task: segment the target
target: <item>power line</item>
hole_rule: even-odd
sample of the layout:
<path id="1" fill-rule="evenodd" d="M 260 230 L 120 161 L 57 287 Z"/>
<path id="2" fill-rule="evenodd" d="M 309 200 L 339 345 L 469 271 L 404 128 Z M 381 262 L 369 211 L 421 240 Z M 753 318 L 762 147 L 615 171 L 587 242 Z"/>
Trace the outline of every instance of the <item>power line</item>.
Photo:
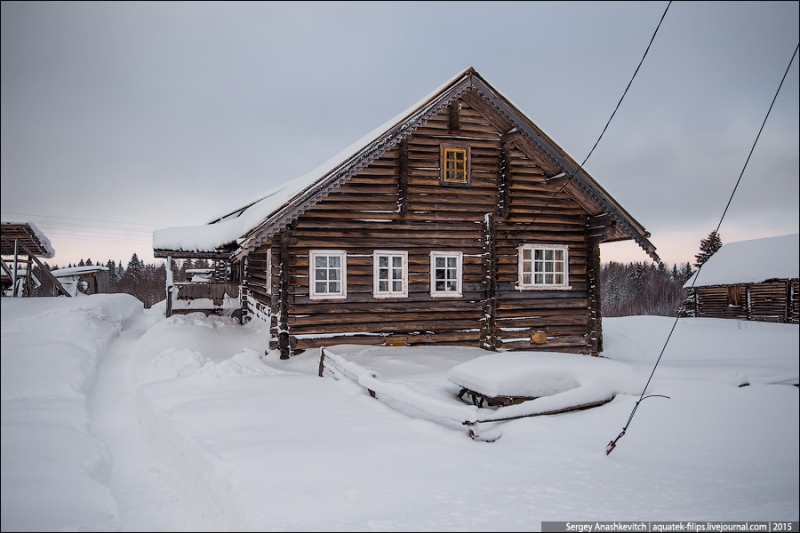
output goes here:
<path id="1" fill-rule="evenodd" d="M 800 43 L 798 43 L 788 64 L 767 112 L 737 180 L 736 184 L 731 194 L 715 231 L 717 234 L 740 183 L 745 170 L 753 153 L 768 118 L 787 75 L 800 47 Z M 655 396 L 666 397 L 662 395 L 655 395 L 645 396 L 645 393 L 652 379 L 656 369 L 669 343 L 680 317 L 676 316 L 675 320 L 664 344 L 648 379 L 643 389 L 639 399 L 635 404 L 627 421 L 621 432 L 616 439 L 610 441 L 606 448 L 607 455 L 611 453 L 616 446 L 617 441 L 624 436 L 637 410 L 639 405 L 644 399 Z M 690 288 L 694 288 L 700 273 L 705 263 L 702 263 L 695 274 Z"/>
<path id="2" fill-rule="evenodd" d="M 672 0 L 670 0 L 663 13 L 643 55 L 622 95 L 596 141 L 586 157 L 573 173 L 569 176 L 562 186 L 557 190 L 540 210 L 534 216 L 531 222 L 519 230 L 514 231 L 511 235 L 515 236 L 530 227 L 536 220 L 547 208 L 557 195 L 561 193 L 578 173 L 581 171 L 603 137 L 632 84 L 642 65 L 651 47 L 665 17 L 671 5 Z"/>
<path id="3" fill-rule="evenodd" d="M 111 223 L 118 224 L 131 225 L 154 228 L 157 229 L 164 226 L 156 225 L 117 221 L 104 220 L 100 219 L 90 219 L 71 217 L 59 217 L 55 216 L 24 213 L 8 211 L 1 211 L 4 213 L 15 215 L 30 216 L 35 217 L 56 219 L 73 220 L 93 222 Z"/>

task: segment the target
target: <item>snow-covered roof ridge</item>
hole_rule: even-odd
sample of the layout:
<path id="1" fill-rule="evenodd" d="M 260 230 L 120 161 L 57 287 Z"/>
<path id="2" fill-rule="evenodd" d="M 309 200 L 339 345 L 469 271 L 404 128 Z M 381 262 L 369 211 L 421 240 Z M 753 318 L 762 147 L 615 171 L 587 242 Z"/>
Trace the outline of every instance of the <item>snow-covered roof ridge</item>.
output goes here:
<path id="1" fill-rule="evenodd" d="M 620 228 L 615 240 L 632 238 L 652 257 L 657 260 L 654 246 L 648 241 L 649 233 L 561 148 L 506 98 L 470 67 L 456 75 L 417 103 L 363 137 L 312 171 L 265 193 L 248 203 L 226 210 L 209 220 L 206 225 L 162 229 L 154 232 L 153 243 L 157 256 L 162 257 L 172 251 L 196 253 L 203 252 L 247 253 L 256 248 L 309 209 L 400 141 L 412 134 L 430 118 L 455 100 L 473 91 L 488 104 L 484 111 L 510 132 L 519 131 L 523 137 L 536 146 L 559 168 L 570 174 L 580 193 L 604 211 Z"/>
<path id="2" fill-rule="evenodd" d="M 32 239 L 32 243 L 36 244 L 36 240 L 38 240 L 38 245 L 44 253 L 38 254 L 36 249 L 31 251 L 44 258 L 51 258 L 55 256 L 55 251 L 50 241 L 40 229 L 31 221 L 19 219 L 1 219 L 0 225 L 4 226 L 3 231 L 5 237 L 7 232 L 7 227 L 16 226 L 20 226 L 27 235 Z M 24 229 L 25 225 L 30 228 L 30 232 Z M 4 247 L 3 254 L 7 252 Z"/>
<path id="3" fill-rule="evenodd" d="M 686 281 L 683 287 L 733 284 L 762 282 L 769 279 L 797 279 L 800 275 L 800 234 L 794 234 L 733 242 L 724 245 L 705 263 L 701 269 Z"/>
<path id="4" fill-rule="evenodd" d="M 95 265 L 91 266 L 83 266 L 64 268 L 53 270 L 50 272 L 56 277 L 62 277 L 102 271 L 107 271 L 110 269 L 108 267 L 100 265 Z"/>

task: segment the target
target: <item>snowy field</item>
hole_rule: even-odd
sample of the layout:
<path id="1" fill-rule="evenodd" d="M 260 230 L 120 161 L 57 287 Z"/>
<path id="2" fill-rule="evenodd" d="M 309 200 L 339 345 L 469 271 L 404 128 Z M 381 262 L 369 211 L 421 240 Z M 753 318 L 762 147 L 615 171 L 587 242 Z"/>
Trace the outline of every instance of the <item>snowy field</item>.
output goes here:
<path id="1" fill-rule="evenodd" d="M 140 302 L 126 295 L 98 295 L 79 298 L 2 299 L 2 530 L 537 530 L 542 520 L 799 520 L 800 435 L 797 380 L 799 326 L 709 319 L 681 319 L 648 392 L 671 397 L 646 399 L 616 450 L 606 457 L 605 445 L 621 431 L 639 394 L 620 393 L 610 403 L 589 410 L 488 424 L 487 433 L 499 438 L 492 443 L 471 440 L 459 424 L 430 416 L 378 393 L 378 400 L 351 379 L 317 378 L 319 355 L 316 349 L 284 362 L 274 353 L 261 357 L 268 338 L 266 327 L 255 322 L 241 327 L 224 318 L 189 315 L 163 319 L 163 307 L 144 311 Z M 379 376 L 387 390 L 407 390 L 458 406 L 458 387 L 446 379 L 450 368 L 487 354 L 479 350 L 462 348 L 374 348 L 341 345 L 330 351 Z M 605 355 L 644 383 L 673 321 L 659 316 L 604 319 Z"/>

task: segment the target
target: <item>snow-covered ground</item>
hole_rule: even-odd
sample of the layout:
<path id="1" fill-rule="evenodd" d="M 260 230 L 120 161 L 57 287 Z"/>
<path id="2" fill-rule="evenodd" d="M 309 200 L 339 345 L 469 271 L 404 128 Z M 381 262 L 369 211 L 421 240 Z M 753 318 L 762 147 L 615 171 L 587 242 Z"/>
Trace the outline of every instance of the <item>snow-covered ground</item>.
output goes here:
<path id="1" fill-rule="evenodd" d="M 458 423 L 437 418 L 378 393 L 377 401 L 351 379 L 317 378 L 319 355 L 316 350 L 283 362 L 274 353 L 262 358 L 268 331 L 256 321 L 241 327 L 226 319 L 192 314 L 163 319 L 163 309 L 142 310 L 141 303 L 124 295 L 97 295 L 80 298 L 2 299 L 2 530 L 189 530 L 537 530 L 543 520 L 799 520 L 800 432 L 797 383 L 799 342 L 798 326 L 708 319 L 681 319 L 648 392 L 671 397 L 646 399 L 614 453 L 606 457 L 605 448 L 625 423 L 639 394 L 618 394 L 612 402 L 589 410 L 488 424 L 496 442 L 474 441 Z M 487 354 L 467 348 L 376 348 L 344 346 L 331 349 L 392 387 L 452 403 L 459 387 L 446 379 L 449 368 Z M 604 319 L 605 355 L 646 380 L 673 320 L 661 316 Z"/>

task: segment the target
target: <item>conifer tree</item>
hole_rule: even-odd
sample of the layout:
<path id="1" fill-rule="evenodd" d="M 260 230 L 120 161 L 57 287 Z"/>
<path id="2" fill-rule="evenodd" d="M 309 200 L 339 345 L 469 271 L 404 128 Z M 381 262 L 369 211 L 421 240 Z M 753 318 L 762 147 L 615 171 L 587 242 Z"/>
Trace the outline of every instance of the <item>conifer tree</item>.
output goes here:
<path id="1" fill-rule="evenodd" d="M 700 245 L 700 252 L 695 256 L 696 260 L 694 265 L 699 268 L 701 266 L 722 247 L 722 241 L 715 229 L 709 234 L 707 238 L 701 240 Z"/>

